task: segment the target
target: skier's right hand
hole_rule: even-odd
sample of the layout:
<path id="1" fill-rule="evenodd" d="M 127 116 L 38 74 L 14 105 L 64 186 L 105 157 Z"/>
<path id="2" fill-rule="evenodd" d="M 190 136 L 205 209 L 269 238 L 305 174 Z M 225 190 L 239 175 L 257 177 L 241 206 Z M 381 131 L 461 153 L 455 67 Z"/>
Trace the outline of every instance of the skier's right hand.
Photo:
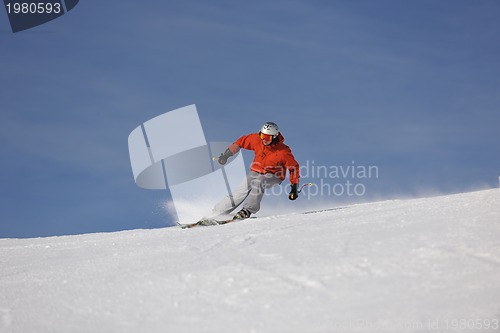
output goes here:
<path id="1" fill-rule="evenodd" d="M 219 164 L 224 165 L 227 163 L 228 158 L 232 156 L 233 155 L 231 151 L 229 149 L 225 149 L 227 150 L 219 156 L 218 160 Z"/>
<path id="2" fill-rule="evenodd" d="M 227 158 L 222 152 L 218 159 L 219 164 L 224 165 L 225 165 L 227 161 Z"/>

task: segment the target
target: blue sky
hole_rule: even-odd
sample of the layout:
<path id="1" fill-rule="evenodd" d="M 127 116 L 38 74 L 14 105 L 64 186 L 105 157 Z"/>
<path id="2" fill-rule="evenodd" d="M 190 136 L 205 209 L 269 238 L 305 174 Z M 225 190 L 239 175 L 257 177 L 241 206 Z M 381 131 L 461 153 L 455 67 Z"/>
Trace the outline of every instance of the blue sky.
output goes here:
<path id="1" fill-rule="evenodd" d="M 327 166 L 377 165 L 379 178 L 364 180 L 367 194 L 362 198 L 326 196 L 283 203 L 283 207 L 309 207 L 317 200 L 332 206 L 344 202 L 466 191 L 497 186 L 500 169 L 500 2 L 492 0 L 470 1 L 173 1 L 98 3 L 82 0 L 71 12 L 44 25 L 15 34 L 11 33 L 5 10 L 0 10 L 0 127 L 1 178 L 0 237 L 33 237 L 170 226 L 172 219 L 161 206 L 168 198 L 168 192 L 143 190 L 134 185 L 127 148 L 127 137 L 136 126 L 162 113 L 196 103 L 208 141 L 232 141 L 246 133 L 257 131 L 264 121 L 276 121 L 300 163 L 308 161 Z M 283 196 L 274 200 L 288 200 Z"/>

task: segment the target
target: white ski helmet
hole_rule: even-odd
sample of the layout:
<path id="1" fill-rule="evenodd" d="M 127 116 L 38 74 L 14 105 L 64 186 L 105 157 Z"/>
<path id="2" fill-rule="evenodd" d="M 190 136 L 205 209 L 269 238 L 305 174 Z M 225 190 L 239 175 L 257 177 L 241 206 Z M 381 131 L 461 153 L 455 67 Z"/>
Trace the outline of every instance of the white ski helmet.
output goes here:
<path id="1" fill-rule="evenodd" d="M 278 126 L 276 123 L 272 122 L 266 122 L 262 127 L 260 132 L 264 134 L 271 135 L 275 138 L 278 136 L 279 132 Z"/>

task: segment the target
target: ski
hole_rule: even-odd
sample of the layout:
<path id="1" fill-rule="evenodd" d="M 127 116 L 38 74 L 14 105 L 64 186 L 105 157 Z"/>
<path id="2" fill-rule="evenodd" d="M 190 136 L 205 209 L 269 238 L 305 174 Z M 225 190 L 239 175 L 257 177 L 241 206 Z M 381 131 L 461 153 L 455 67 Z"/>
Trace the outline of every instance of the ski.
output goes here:
<path id="1" fill-rule="evenodd" d="M 232 219 L 220 220 L 213 218 L 204 218 L 197 222 L 189 224 L 182 224 L 177 222 L 177 225 L 183 229 L 192 228 L 202 226 L 206 226 L 221 225 L 233 222 L 244 221 L 242 220 L 253 219 L 257 217 L 252 216 L 246 219 Z"/>
<path id="2" fill-rule="evenodd" d="M 197 222 L 189 224 L 182 224 L 178 223 L 179 226 L 183 229 L 196 227 L 201 226 L 205 226 L 220 225 L 228 223 L 234 221 L 233 219 L 223 220 L 218 220 L 211 218 L 204 218 Z"/>

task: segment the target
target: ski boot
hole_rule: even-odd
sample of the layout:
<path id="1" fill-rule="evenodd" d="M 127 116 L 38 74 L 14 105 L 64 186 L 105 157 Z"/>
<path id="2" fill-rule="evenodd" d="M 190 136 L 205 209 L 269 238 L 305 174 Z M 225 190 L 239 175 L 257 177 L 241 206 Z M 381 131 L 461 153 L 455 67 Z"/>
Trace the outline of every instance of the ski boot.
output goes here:
<path id="1" fill-rule="evenodd" d="M 243 207 L 233 218 L 233 220 L 241 220 L 246 219 L 250 217 L 251 213 L 248 209 L 244 208 Z"/>

